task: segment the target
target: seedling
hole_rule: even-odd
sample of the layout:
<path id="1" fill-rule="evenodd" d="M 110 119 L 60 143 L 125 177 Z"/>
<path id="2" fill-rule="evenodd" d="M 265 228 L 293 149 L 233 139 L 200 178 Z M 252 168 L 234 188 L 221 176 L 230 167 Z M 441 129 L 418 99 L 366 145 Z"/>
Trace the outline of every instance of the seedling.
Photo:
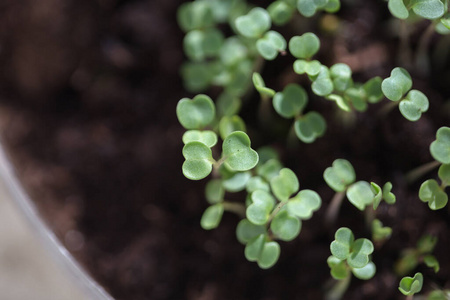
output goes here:
<path id="1" fill-rule="evenodd" d="M 374 250 L 374 246 L 370 240 L 362 238 L 355 240 L 351 229 L 343 227 L 337 230 L 335 234 L 335 239 L 330 246 L 330 250 L 332 254 L 327 261 L 331 271 L 331 276 L 335 279 L 345 282 L 345 284 L 341 284 L 339 290 L 334 289 L 332 293 L 338 293 L 340 297 L 344 294 L 350 282 L 351 274 L 360 279 L 365 280 L 371 279 L 376 274 L 376 268 L 374 263 L 369 259 Z"/>
<path id="2" fill-rule="evenodd" d="M 405 69 L 397 67 L 392 70 L 391 76 L 383 80 L 381 87 L 384 95 L 390 100 L 399 103 L 399 109 L 403 116 L 410 121 L 416 121 L 420 119 L 421 115 L 427 111 L 429 107 L 429 102 L 427 97 L 421 92 L 417 90 L 411 90 L 412 84 L 412 80 L 410 74 Z M 405 95 L 409 90 L 409 94 Z"/>
<path id="3" fill-rule="evenodd" d="M 182 138 L 184 145 L 182 152 L 185 159 L 182 170 L 187 179 L 198 180 L 210 177 L 205 187 L 205 195 L 208 205 L 199 223 L 206 231 L 218 227 L 225 212 L 234 212 L 240 219 L 236 231 L 237 240 L 243 244 L 245 257 L 264 269 L 274 267 L 280 256 L 281 249 L 279 241 L 287 242 L 299 237 L 303 221 L 310 219 L 321 206 L 322 200 L 317 192 L 307 189 L 300 190 L 300 183 L 295 173 L 290 168 L 284 168 L 276 151 L 269 147 L 253 150 L 250 138 L 256 130 L 239 115 L 240 111 L 252 90 L 252 84 L 260 96 L 260 121 L 265 129 L 275 127 L 271 123 L 274 112 L 286 119 L 292 119 L 291 131 L 306 145 L 325 137 L 328 121 L 320 114 L 307 108 L 309 101 L 321 100 L 332 101 L 346 117 L 367 111 L 370 104 L 378 103 L 385 97 L 392 101 L 386 108 L 398 106 L 402 115 L 409 121 L 417 121 L 429 108 L 428 98 L 419 90 L 413 89 L 412 77 L 405 68 L 395 67 L 388 78 L 374 77 L 364 82 L 355 82 L 349 65 L 339 62 L 329 66 L 318 60 L 323 37 L 311 32 L 295 32 L 289 41 L 279 32 L 273 30 L 272 24 L 279 26 L 286 24 L 297 14 L 308 17 L 324 12 L 333 13 L 340 8 L 340 0 L 275 0 L 266 8 L 249 6 L 245 1 L 198 1 L 183 3 L 178 12 L 179 25 L 186 33 L 182 46 L 189 61 L 183 64 L 181 71 L 185 86 L 190 92 L 201 93 L 213 85 L 219 94 L 215 103 L 206 94 L 199 94 L 192 99 L 184 98 L 177 104 L 176 113 L 179 121 L 186 130 Z M 366 222 L 372 233 L 372 240 L 380 245 L 392 236 L 392 230 L 375 217 L 375 211 L 383 200 L 392 206 L 396 201 L 390 181 L 382 185 L 357 179 L 353 166 L 347 160 L 337 159 L 323 173 L 324 180 L 336 193 L 327 209 L 325 223 L 333 224 L 345 195 L 358 210 L 365 211 Z M 373 242 L 364 238 L 355 240 L 351 229 L 343 227 L 337 230 L 330 248 L 332 254 L 327 261 L 333 278 L 339 280 L 328 294 L 326 299 L 339 299 L 349 285 L 352 274 L 360 279 L 369 280 L 377 270 L 370 257 L 374 250 Z M 435 140 L 429 148 L 434 160 L 433 167 L 440 166 L 438 173 L 441 184 L 432 179 L 423 182 L 418 197 L 433 210 L 443 208 L 449 200 L 444 188 L 450 185 L 450 127 L 443 127 L 438 130 Z M 392 14 L 402 19 L 415 15 L 432 20 L 431 29 L 443 32 L 450 29 L 450 16 L 447 12 L 449 0 L 414 1 L 388 0 L 388 7 Z M 401 277 L 412 271 L 421 262 L 439 272 L 439 263 L 431 253 L 437 241 L 425 235 L 414 249 L 406 249 L 394 268 Z M 310 84 L 303 86 L 295 79 L 289 79 L 284 86 L 267 87 L 262 75 L 265 61 L 279 60 L 279 55 L 293 55 L 293 70 L 296 74 L 308 77 Z M 405 277 L 401 280 L 399 290 L 410 297 L 421 290 L 423 278 L 418 272 L 414 278 Z M 241 193 L 241 201 L 228 201 L 229 193 Z M 426 42 L 420 39 L 417 52 L 426 51 Z M 228 21 L 229 29 L 222 31 Z"/>
<path id="4" fill-rule="evenodd" d="M 356 176 L 354 169 L 350 162 L 344 159 L 336 159 L 331 166 L 324 171 L 323 177 L 325 181 L 336 193 L 332 200 L 327 213 L 327 221 L 330 224 L 334 223 L 338 211 L 344 197 L 346 195 L 349 201 L 357 208 L 363 212 L 368 206 L 372 205 L 374 210 L 379 206 L 381 200 L 385 200 L 389 204 L 394 204 L 396 200 L 395 196 L 391 191 L 392 185 L 389 181 L 384 185 L 382 189 L 375 183 L 369 183 L 365 181 L 361 181 L 355 182 Z M 370 225 L 373 220 L 367 220 Z"/>
<path id="5" fill-rule="evenodd" d="M 399 287 L 400 292 L 407 296 L 412 296 L 417 293 L 418 293 L 422 290 L 423 282 L 423 277 L 422 273 L 419 272 L 414 275 L 414 277 L 403 277 L 400 282 Z M 413 298 L 408 298 L 411 299 Z"/>
<path id="6" fill-rule="evenodd" d="M 418 240 L 416 248 L 411 248 L 405 249 L 402 253 L 401 258 L 395 263 L 394 270 L 399 276 L 403 276 L 413 271 L 419 264 L 419 263 L 424 262 L 427 266 L 431 268 L 437 273 L 439 270 L 439 263 L 435 257 L 431 254 L 437 242 L 437 238 L 430 235 L 424 235 Z"/>

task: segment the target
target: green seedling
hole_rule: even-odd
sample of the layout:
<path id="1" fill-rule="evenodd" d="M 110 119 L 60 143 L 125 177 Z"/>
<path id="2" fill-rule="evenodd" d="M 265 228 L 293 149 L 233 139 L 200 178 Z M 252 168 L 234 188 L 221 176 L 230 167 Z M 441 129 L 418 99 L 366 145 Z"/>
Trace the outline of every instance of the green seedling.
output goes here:
<path id="1" fill-rule="evenodd" d="M 441 290 L 437 289 L 432 291 L 428 294 L 428 295 L 426 299 L 429 300 L 446 300 L 450 299 L 450 290 Z"/>
<path id="2" fill-rule="evenodd" d="M 419 263 L 424 262 L 428 267 L 433 268 L 434 272 L 439 272 L 439 263 L 437 259 L 431 254 L 437 242 L 437 238 L 430 235 L 423 235 L 419 240 L 415 248 L 408 248 L 403 251 L 399 260 L 397 260 L 394 266 L 394 269 L 398 276 L 403 276 L 413 271 L 419 264 Z"/>
<path id="3" fill-rule="evenodd" d="M 303 16 L 308 17 L 312 17 L 316 12 L 320 10 L 324 10 L 327 12 L 332 13 L 337 12 L 340 8 L 340 1 L 338 0 L 298 0 L 297 2 L 297 6 L 298 10 Z"/>
<path id="4" fill-rule="evenodd" d="M 271 18 L 273 23 L 276 25 L 281 26 L 289 22 L 293 16 L 296 9 L 295 4 L 296 6 L 296 1 L 287 1 L 279 0 L 271 3 L 267 9 L 268 12 Z"/>
<path id="5" fill-rule="evenodd" d="M 255 72 L 256 73 L 253 73 L 252 79 L 254 86 L 256 89 L 260 94 L 262 99 L 272 98 L 275 94 L 275 92 L 274 90 L 267 87 L 266 86 L 264 81 L 260 74 Z"/>
<path id="6" fill-rule="evenodd" d="M 313 111 L 303 114 L 303 110 L 308 102 L 308 96 L 305 90 L 300 86 L 296 84 L 288 84 L 282 92 L 276 93 L 273 98 L 273 105 L 276 112 L 284 118 L 295 118 L 294 129 L 297 136 L 300 140 L 306 143 L 312 143 L 319 137 L 324 136 L 326 128 L 326 123 L 323 117 L 318 113 Z"/>
<path id="7" fill-rule="evenodd" d="M 375 242 L 379 242 L 377 243 L 383 242 L 391 237 L 392 233 L 392 228 L 383 225 L 381 221 L 377 219 L 375 219 L 372 223 L 372 240 Z"/>
<path id="8" fill-rule="evenodd" d="M 248 14 L 238 17 L 235 22 L 236 27 L 239 33 L 246 37 L 251 38 L 260 38 L 266 31 L 270 29 L 271 25 L 271 19 L 269 14 L 266 10 L 262 8 L 256 7 L 251 10 Z"/>
<path id="9" fill-rule="evenodd" d="M 410 90 L 412 86 L 412 80 L 410 74 L 405 69 L 397 67 L 392 70 L 391 76 L 383 80 L 381 87 L 384 94 L 390 101 L 398 102 L 400 111 L 404 117 L 410 121 L 416 121 L 420 119 L 421 115 L 427 111 L 429 106 L 428 98 L 421 92 L 417 90 Z M 409 90 L 409 94 L 405 95 Z"/>
<path id="10" fill-rule="evenodd" d="M 419 272 L 414 275 L 414 277 L 403 277 L 400 282 L 399 284 L 399 288 L 400 292 L 406 296 L 411 296 L 415 294 L 420 292 L 422 290 L 423 282 L 423 277 L 422 273 Z"/>
<path id="11" fill-rule="evenodd" d="M 434 159 L 438 161 L 443 164 L 450 164 L 450 127 L 444 127 L 446 126 L 439 128 L 436 134 L 436 140 L 430 144 L 430 152 Z"/>
<path id="12" fill-rule="evenodd" d="M 177 116 L 179 121 L 184 128 L 188 129 L 202 129 L 210 124 L 214 120 L 215 116 L 215 106 L 211 98 L 205 95 L 198 95 L 192 99 L 184 98 L 179 101 L 176 110 Z"/>
<path id="13" fill-rule="evenodd" d="M 409 1 L 409 6 L 405 5 L 405 0 L 389 0 L 388 7 L 391 13 L 396 17 L 400 19 L 406 19 L 410 16 L 410 12 L 411 8 L 415 14 L 424 18 L 432 20 L 439 18 L 443 16 L 446 10 L 444 3 L 440 0 L 413 1 Z"/>
<path id="14" fill-rule="evenodd" d="M 335 279 L 339 281 L 336 285 L 335 288 L 330 291 L 327 298 L 331 299 L 340 298 L 342 297 L 349 285 L 352 273 L 356 277 L 362 280 L 369 280 L 376 274 L 376 265 L 369 259 L 374 250 L 374 246 L 370 240 L 363 238 L 355 240 L 352 232 L 349 228 L 343 227 L 337 230 L 335 234 L 335 239 L 330 246 L 331 256 L 326 260 L 330 269 L 331 276 Z"/>

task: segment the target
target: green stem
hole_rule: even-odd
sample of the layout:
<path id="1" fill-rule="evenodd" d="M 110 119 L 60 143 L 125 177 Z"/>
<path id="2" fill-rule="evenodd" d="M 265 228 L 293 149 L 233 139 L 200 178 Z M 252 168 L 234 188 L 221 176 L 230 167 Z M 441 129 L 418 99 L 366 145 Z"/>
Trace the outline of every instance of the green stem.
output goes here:
<path id="1" fill-rule="evenodd" d="M 428 74 L 430 70 L 430 64 L 428 55 L 428 50 L 431 39 L 435 31 L 435 24 L 436 23 L 432 22 L 431 23 L 426 29 L 420 38 L 418 46 L 416 53 L 415 61 L 415 65 L 416 69 L 424 74 Z"/>
<path id="2" fill-rule="evenodd" d="M 326 293 L 325 298 L 327 300 L 338 300 L 342 298 L 344 294 L 347 290 L 350 284 L 351 278 L 351 274 L 349 271 L 349 275 L 345 278 L 336 282 L 328 292 Z"/>
<path id="3" fill-rule="evenodd" d="M 427 173 L 431 171 L 440 165 L 441 163 L 437 161 L 434 161 L 427 163 L 416 168 L 408 172 L 405 177 L 407 183 L 411 184 Z"/>
<path id="4" fill-rule="evenodd" d="M 400 51 L 398 54 L 398 60 L 400 65 L 405 67 L 408 68 L 412 65 L 412 53 L 410 45 L 409 32 L 408 27 L 405 20 L 401 20 L 400 30 L 399 34 L 400 38 Z"/>
<path id="5" fill-rule="evenodd" d="M 394 101 L 388 100 L 391 102 L 386 104 L 378 111 L 378 117 L 384 119 L 387 115 L 390 112 L 396 107 L 399 105 L 400 101 Z"/>
<path id="6" fill-rule="evenodd" d="M 373 210 L 373 207 L 369 205 L 369 206 L 366 207 L 364 212 L 365 216 L 366 229 L 367 228 L 371 233 L 372 224 L 375 218 L 375 210 Z"/>
<path id="7" fill-rule="evenodd" d="M 270 223 L 276 215 L 281 209 L 284 205 L 286 205 L 288 201 L 284 201 L 280 202 L 272 212 L 269 217 L 268 222 L 267 220 L 267 224 L 271 224 Z"/>
<path id="8" fill-rule="evenodd" d="M 244 218 L 246 217 L 246 209 L 245 205 L 241 203 L 231 202 L 224 201 L 222 204 L 225 211 L 232 212 L 238 215 L 239 217 Z"/>
<path id="9" fill-rule="evenodd" d="M 344 198 L 345 196 L 345 191 L 341 192 L 337 192 L 333 197 L 327 209 L 325 216 L 325 222 L 327 226 L 327 227 L 331 227 L 334 224 L 341 206 Z"/>

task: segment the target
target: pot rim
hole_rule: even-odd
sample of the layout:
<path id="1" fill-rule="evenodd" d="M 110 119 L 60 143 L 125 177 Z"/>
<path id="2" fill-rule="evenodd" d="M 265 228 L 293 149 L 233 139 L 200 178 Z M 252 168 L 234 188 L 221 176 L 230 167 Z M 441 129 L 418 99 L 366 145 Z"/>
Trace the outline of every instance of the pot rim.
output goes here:
<path id="1" fill-rule="evenodd" d="M 75 283 L 89 299 L 98 300 L 113 300 L 114 298 L 109 295 L 83 268 L 63 245 L 46 223 L 41 218 L 35 205 L 29 197 L 29 196 L 20 183 L 16 174 L 15 169 L 9 159 L 2 142 L 0 142 L 0 176 L 4 181 L 6 188 L 14 202 L 26 219 L 28 224 L 37 235 L 41 241 L 43 246 L 49 253 L 51 257 Z"/>

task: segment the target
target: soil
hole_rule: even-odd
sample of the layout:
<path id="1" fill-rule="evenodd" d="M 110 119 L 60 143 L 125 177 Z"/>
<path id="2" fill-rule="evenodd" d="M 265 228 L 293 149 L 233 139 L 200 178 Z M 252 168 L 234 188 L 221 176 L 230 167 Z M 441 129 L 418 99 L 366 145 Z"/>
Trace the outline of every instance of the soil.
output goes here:
<path id="1" fill-rule="evenodd" d="M 428 148 L 438 128 L 450 124 L 450 88 L 448 38 L 433 34 L 430 51 L 433 60 L 431 77 L 422 69 L 412 69 L 414 87 L 423 91 L 430 98 L 430 110 L 416 123 L 404 120 L 397 109 L 382 117 L 378 112 L 388 101 L 370 107 L 369 112 L 342 116 L 329 101 L 312 98 L 307 110 L 318 110 L 329 120 L 327 134 L 312 145 L 299 144 L 285 148 L 288 123 L 278 118 L 282 132 L 266 130 L 255 119 L 256 95 L 251 96 L 242 113 L 249 118 L 249 132 L 255 148 L 269 142 L 279 149 L 284 162 L 298 174 L 302 188 L 315 189 L 323 199 L 323 206 L 311 220 L 304 222 L 299 238 L 289 243 L 281 242 L 281 258 L 271 270 L 262 270 L 244 259 L 244 247 L 237 242 L 234 231 L 239 217 L 226 213 L 218 229 L 204 232 L 198 223 L 207 204 L 202 191 L 205 181 L 191 182 L 182 176 L 181 136 L 183 131 L 175 116 L 175 105 L 180 98 L 193 96 L 183 89 L 178 70 L 183 60 L 182 36 L 175 19 L 176 7 L 183 1 L 151 0 L 122 1 L 118 0 L 3 0 L 0 4 L 0 123 L 2 137 L 22 181 L 46 221 L 69 250 L 104 287 L 117 299 L 320 299 L 331 277 L 326 262 L 334 232 L 340 226 L 350 226 L 357 237 L 371 237 L 364 225 L 363 215 L 346 201 L 342 206 L 337 224 L 329 230 L 323 224 L 325 211 L 333 194 L 322 180 L 322 172 L 335 158 L 348 158 L 354 166 L 359 179 L 383 183 L 391 180 L 398 200 L 395 206 L 381 204 L 376 216 L 393 229 L 393 237 L 383 245 L 378 244 L 372 258 L 377 267 L 377 276 L 368 281 L 353 279 L 344 299 L 404 299 L 397 289 L 399 278 L 391 271 L 403 248 L 414 246 L 419 238 L 426 233 L 438 236 L 439 241 L 434 252 L 442 266 L 438 274 L 421 265 L 416 271 L 424 272 L 426 292 L 437 286 L 450 288 L 450 228 L 449 205 L 441 211 L 432 211 L 417 198 L 420 181 L 408 186 L 403 175 L 415 167 L 432 160 Z M 342 22 L 338 34 L 331 35 L 321 31 L 322 47 L 319 57 L 326 65 L 344 61 L 353 67 L 355 81 L 364 81 L 376 75 L 386 77 L 396 63 L 399 41 L 384 1 L 346 1 L 338 15 Z M 263 75 L 268 85 L 279 90 L 288 82 L 308 82 L 303 77 L 293 74 L 290 66 L 292 59 L 283 57 L 266 65 Z M 416 49 L 418 39 L 427 25 L 427 21 L 412 25 L 412 48 Z M 303 23 L 302 30 L 284 29 L 287 34 L 299 34 L 316 27 L 321 20 L 317 16 L 312 23 Z M 431 171 L 425 178 L 437 178 L 437 171 Z M 235 198 L 242 202 L 244 194 Z"/>

